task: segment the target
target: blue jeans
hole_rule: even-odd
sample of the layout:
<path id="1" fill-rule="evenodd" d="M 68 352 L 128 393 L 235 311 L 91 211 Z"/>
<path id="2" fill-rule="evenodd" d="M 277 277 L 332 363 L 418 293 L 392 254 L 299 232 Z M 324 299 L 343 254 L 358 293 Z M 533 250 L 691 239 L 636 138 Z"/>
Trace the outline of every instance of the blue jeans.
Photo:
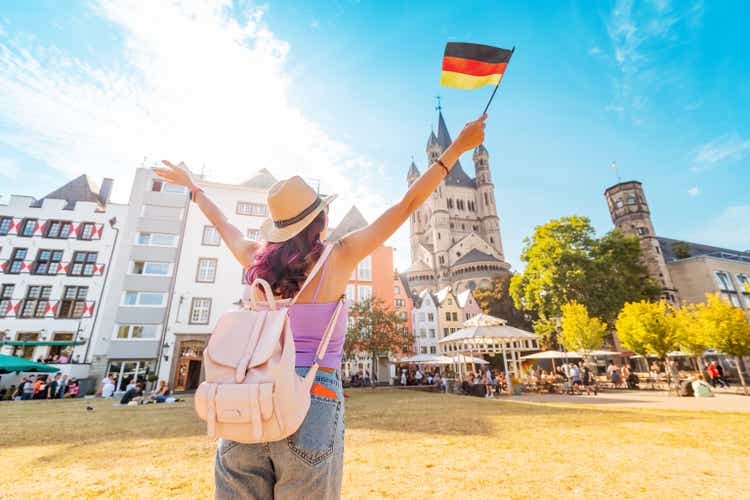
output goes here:
<path id="1" fill-rule="evenodd" d="M 340 499 L 343 468 L 344 427 L 344 405 L 341 381 L 338 373 L 318 370 L 314 382 L 335 393 L 335 398 L 311 394 L 311 406 L 300 428 L 289 437 L 278 441 L 264 443 L 246 444 L 220 439 L 217 449 L 215 467 L 215 499 Z M 309 369 L 305 367 L 297 367 L 298 375 L 304 376 Z"/>

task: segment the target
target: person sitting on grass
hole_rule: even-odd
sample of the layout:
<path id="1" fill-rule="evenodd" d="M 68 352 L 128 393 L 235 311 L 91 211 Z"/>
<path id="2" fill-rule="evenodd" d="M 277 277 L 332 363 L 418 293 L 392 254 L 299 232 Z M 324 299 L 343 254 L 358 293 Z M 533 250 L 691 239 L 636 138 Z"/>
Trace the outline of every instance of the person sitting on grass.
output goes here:
<path id="1" fill-rule="evenodd" d="M 584 365 L 583 370 L 582 381 L 587 395 L 590 395 L 592 389 L 595 396 L 597 395 L 597 390 L 595 380 L 593 374 L 588 366 Z"/>
<path id="2" fill-rule="evenodd" d="M 693 389 L 694 397 L 698 398 L 707 397 L 714 397 L 711 387 L 705 380 L 703 375 L 699 374 L 696 379 L 691 384 Z"/>
<path id="3" fill-rule="evenodd" d="M 126 391 L 123 395 L 120 402 L 121 405 L 127 405 L 131 403 L 141 403 L 143 400 L 143 386 L 141 382 L 137 382 L 134 387 Z"/>
<path id="4" fill-rule="evenodd" d="M 631 370 L 626 380 L 627 385 L 628 389 L 635 390 L 639 389 L 639 385 L 640 381 L 638 376 L 632 371 Z"/>
<path id="5" fill-rule="evenodd" d="M 151 400 L 157 403 L 162 403 L 166 402 L 170 394 L 170 390 L 165 380 L 160 380 L 157 388 L 152 392 L 151 396 Z"/>

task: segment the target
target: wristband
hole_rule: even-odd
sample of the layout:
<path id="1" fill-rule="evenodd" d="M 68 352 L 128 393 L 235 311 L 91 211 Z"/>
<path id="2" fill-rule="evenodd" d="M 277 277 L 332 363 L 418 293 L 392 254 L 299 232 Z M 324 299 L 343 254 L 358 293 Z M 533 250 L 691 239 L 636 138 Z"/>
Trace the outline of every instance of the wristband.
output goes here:
<path id="1" fill-rule="evenodd" d="M 196 197 L 197 193 L 202 193 L 203 189 L 197 186 L 196 186 L 191 189 L 190 190 L 189 197 L 191 201 L 196 202 Z"/>
<path id="2" fill-rule="evenodd" d="M 449 173 L 449 170 L 441 159 L 438 159 L 434 162 L 438 164 L 444 169 L 446 177 Z"/>

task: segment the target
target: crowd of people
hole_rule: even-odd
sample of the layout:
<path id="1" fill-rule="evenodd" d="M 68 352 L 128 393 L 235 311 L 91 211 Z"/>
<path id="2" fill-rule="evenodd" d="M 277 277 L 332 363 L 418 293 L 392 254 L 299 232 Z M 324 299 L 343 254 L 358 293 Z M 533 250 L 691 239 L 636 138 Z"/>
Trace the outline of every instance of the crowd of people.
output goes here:
<path id="1" fill-rule="evenodd" d="M 404 386 L 424 385 L 431 386 L 438 386 L 442 392 L 447 392 L 448 376 L 447 372 L 444 372 L 437 368 L 429 369 L 423 372 L 418 366 L 416 367 L 402 368 L 399 380 L 399 385 Z"/>
<path id="2" fill-rule="evenodd" d="M 490 368 L 484 370 L 470 371 L 465 376 L 459 375 L 459 381 L 462 393 L 469 395 L 482 396 L 486 398 L 492 398 L 507 389 L 507 381 L 504 372 L 495 370 Z"/>
<path id="3" fill-rule="evenodd" d="M 64 374 L 57 373 L 53 376 L 47 375 L 37 375 L 23 376 L 18 386 L 12 385 L 8 388 L 0 389 L 0 400 L 29 400 L 52 399 L 73 398 L 79 396 L 80 388 L 78 379 Z"/>
<path id="4" fill-rule="evenodd" d="M 166 381 L 160 380 L 155 388 L 149 395 L 144 395 L 146 385 L 145 381 L 133 377 L 127 381 L 125 389 L 120 398 L 119 405 L 133 405 L 155 403 L 169 403 L 178 401 L 178 399 L 171 396 L 171 391 Z M 106 399 L 115 397 L 116 387 L 116 380 L 114 374 L 110 374 L 101 381 L 96 395 Z"/>

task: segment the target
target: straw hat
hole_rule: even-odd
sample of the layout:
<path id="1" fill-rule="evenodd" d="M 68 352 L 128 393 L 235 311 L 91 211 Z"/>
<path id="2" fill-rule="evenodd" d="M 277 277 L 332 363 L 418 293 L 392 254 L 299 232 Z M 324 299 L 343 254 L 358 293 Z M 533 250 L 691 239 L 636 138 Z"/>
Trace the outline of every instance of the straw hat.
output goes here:
<path id="1" fill-rule="evenodd" d="M 286 180 L 280 181 L 273 185 L 270 190 L 267 199 L 270 215 L 263 223 L 260 230 L 262 238 L 269 242 L 277 243 L 286 241 L 294 237 L 307 227 L 336 197 L 336 195 L 321 197 L 299 176 L 295 176 Z"/>

